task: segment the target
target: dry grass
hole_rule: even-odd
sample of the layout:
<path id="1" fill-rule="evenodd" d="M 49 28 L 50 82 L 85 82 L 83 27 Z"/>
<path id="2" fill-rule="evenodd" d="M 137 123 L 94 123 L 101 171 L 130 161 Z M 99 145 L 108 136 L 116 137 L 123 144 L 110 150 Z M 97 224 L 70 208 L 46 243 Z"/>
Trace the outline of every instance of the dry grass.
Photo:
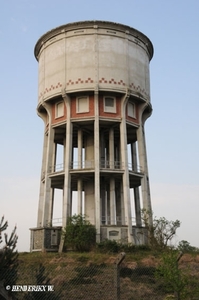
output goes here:
<path id="1" fill-rule="evenodd" d="M 76 300 L 85 299 L 89 300 L 98 299 L 102 299 L 111 300 L 115 299 L 115 278 L 114 263 L 118 254 L 105 254 L 93 252 L 83 253 L 68 252 L 63 254 L 53 253 L 19 253 L 19 259 L 18 284 L 36 284 L 35 277 L 36 272 L 41 264 L 45 269 L 45 276 L 50 280 L 50 284 L 54 285 L 56 293 L 56 299 L 72 299 Z M 121 300 L 161 300 L 166 299 L 167 293 L 161 289 L 154 276 L 153 271 L 160 262 L 161 253 L 158 254 L 148 250 L 139 252 L 127 253 L 125 258 L 121 266 L 122 267 L 120 280 L 121 284 Z M 199 278 L 199 253 L 185 254 L 180 261 L 180 267 L 185 268 L 188 266 L 191 270 L 191 274 Z"/>

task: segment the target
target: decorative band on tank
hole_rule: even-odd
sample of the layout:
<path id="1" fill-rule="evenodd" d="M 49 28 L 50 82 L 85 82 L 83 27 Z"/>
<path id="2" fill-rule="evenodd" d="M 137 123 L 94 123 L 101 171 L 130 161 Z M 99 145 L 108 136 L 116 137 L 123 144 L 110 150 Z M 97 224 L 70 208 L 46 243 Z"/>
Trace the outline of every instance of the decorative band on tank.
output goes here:
<path id="1" fill-rule="evenodd" d="M 86 78 L 88 79 L 84 80 L 80 78 L 79 77 L 76 81 L 74 80 L 70 80 L 66 83 L 67 87 L 69 85 L 77 84 L 92 83 L 95 81 L 90 78 Z"/>
<path id="2" fill-rule="evenodd" d="M 126 86 L 126 85 L 123 80 L 117 81 L 113 78 L 109 79 L 107 79 L 103 77 L 103 79 L 102 77 L 99 81 L 99 83 L 103 83 L 116 84 Z"/>
<path id="3" fill-rule="evenodd" d="M 123 86 L 127 86 L 125 82 L 122 79 L 118 81 L 113 78 L 109 79 L 103 77 L 97 82 L 100 84 L 114 84 Z M 81 79 L 83 78 L 79 78 L 76 80 L 71 80 L 70 78 L 66 84 L 66 86 L 89 83 L 94 83 L 94 80 L 91 78 L 89 77 L 85 80 Z M 58 83 L 54 85 L 52 83 L 51 86 L 47 88 L 47 87 L 45 88 L 43 94 L 42 91 L 39 95 L 39 99 L 40 98 L 46 94 L 46 93 L 51 92 L 51 91 L 62 87 L 62 85 L 59 81 Z M 133 82 L 129 85 L 129 88 L 140 93 L 144 95 L 148 98 L 149 96 L 144 89 L 139 86 L 140 85 L 136 86 Z"/>
<path id="4" fill-rule="evenodd" d="M 137 91 L 143 94 L 148 97 L 149 96 L 144 89 L 142 89 L 139 85 L 137 86 L 136 87 L 134 83 L 132 83 L 128 86 L 131 88 L 132 88 Z"/>

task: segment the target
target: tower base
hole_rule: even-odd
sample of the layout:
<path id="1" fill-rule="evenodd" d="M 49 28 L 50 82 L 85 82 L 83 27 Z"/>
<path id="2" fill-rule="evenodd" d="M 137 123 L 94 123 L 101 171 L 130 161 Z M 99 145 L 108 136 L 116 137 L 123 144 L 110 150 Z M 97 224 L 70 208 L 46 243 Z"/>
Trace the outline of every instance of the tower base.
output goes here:
<path id="1" fill-rule="evenodd" d="M 50 252 L 58 252 L 60 242 L 61 238 L 61 233 L 62 227 L 58 226 L 60 227 L 46 227 L 32 228 L 30 229 L 31 233 L 30 248 L 30 252 L 38 251 L 45 252 L 43 251 Z"/>
<path id="2" fill-rule="evenodd" d="M 40 251 L 43 252 L 58 252 L 61 239 L 61 235 L 62 227 L 61 226 L 57 227 L 46 227 L 32 228 L 30 229 L 31 233 L 30 252 Z M 108 225 L 106 226 L 101 226 L 101 230 L 100 241 L 110 240 L 114 240 L 124 244 L 130 243 L 128 236 L 128 226 L 118 226 Z M 133 226 L 132 229 L 132 244 L 137 245 L 148 245 L 148 232 L 147 228 L 143 227 L 139 227 Z"/>
<path id="3" fill-rule="evenodd" d="M 131 243 L 135 245 L 147 245 L 148 243 L 148 229 L 144 227 L 139 227 L 133 226 L 132 229 L 132 236 L 131 241 L 129 240 L 128 233 L 128 227 L 126 226 L 112 226 L 108 225 L 110 226 L 101 226 L 101 241 L 103 241 L 107 239 L 110 240 L 114 240 L 122 243 L 125 244 Z"/>

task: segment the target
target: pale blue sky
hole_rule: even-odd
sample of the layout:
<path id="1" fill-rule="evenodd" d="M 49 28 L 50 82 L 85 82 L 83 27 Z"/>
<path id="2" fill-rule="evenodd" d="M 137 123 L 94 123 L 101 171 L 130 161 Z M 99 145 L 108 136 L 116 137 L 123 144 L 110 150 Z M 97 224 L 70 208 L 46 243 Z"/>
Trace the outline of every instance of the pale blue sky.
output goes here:
<path id="1" fill-rule="evenodd" d="M 0 18 L 0 92 L 1 102 L 0 119 L 0 215 L 4 214 L 9 223 L 10 231 L 17 223 L 19 239 L 18 246 L 18 251 L 29 251 L 29 228 L 36 226 L 43 138 L 43 123 L 36 114 L 37 96 L 38 66 L 33 54 L 35 44 L 41 35 L 57 26 L 72 22 L 86 20 L 103 20 L 126 24 L 137 29 L 147 35 L 154 45 L 154 56 L 150 64 L 151 78 L 151 98 L 153 109 L 153 115 L 145 122 L 149 171 L 153 211 L 155 216 L 164 216 L 170 220 L 179 219 L 182 223 L 175 240 L 176 244 L 183 239 L 198 247 L 199 213 L 199 116 L 199 0 L 104 0 L 99 1 L 81 0 L 74 1 L 70 0 L 0 0 L 1 7 Z"/>

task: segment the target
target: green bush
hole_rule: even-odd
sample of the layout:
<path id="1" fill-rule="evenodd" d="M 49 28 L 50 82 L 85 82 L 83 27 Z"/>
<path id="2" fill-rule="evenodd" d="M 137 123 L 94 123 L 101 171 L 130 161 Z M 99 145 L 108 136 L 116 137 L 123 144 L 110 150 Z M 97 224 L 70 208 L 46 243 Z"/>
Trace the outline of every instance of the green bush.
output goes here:
<path id="1" fill-rule="evenodd" d="M 3 241 L 4 242 L 4 246 L 2 247 L 1 245 L 0 254 L 0 281 L 2 285 L 2 282 L 4 286 L 9 285 L 11 286 L 16 284 L 17 279 L 18 265 L 18 252 L 16 248 L 18 237 L 16 233 L 16 225 L 15 227 L 11 233 L 9 238 L 7 233 L 4 233 L 4 240 L 2 236 L 2 232 L 6 230 L 8 226 L 8 222 L 4 221 L 4 217 L 2 217 L 0 221 L 0 245 Z M 7 295 L 7 290 L 6 293 Z"/>
<path id="2" fill-rule="evenodd" d="M 182 254 L 179 254 L 179 252 L 174 250 L 170 250 L 162 254 L 161 264 L 156 268 L 156 278 L 162 283 L 162 287 L 165 292 L 173 293 L 176 299 L 180 300 L 185 299 L 199 299 L 199 295 L 198 278 L 197 276 L 193 276 L 188 268 L 180 268 L 178 263 L 180 258 Z"/>
<path id="3" fill-rule="evenodd" d="M 85 219 L 85 216 L 81 215 L 75 215 L 71 217 L 68 220 L 67 226 L 65 228 L 62 233 L 62 236 L 64 240 L 64 245 L 66 249 L 70 249 L 75 250 L 81 252 L 90 251 L 93 246 L 95 245 L 96 241 L 96 231 L 95 226 L 93 226 L 90 222 Z"/>
<path id="4" fill-rule="evenodd" d="M 135 245 L 131 243 L 122 243 L 115 240 L 109 240 L 107 239 L 99 243 L 97 243 L 97 250 L 102 253 L 117 253 L 121 252 L 130 253 L 144 251 L 149 251 L 150 249 L 151 248 L 147 245 Z"/>
<path id="5" fill-rule="evenodd" d="M 97 244 L 97 250 L 99 250 L 99 252 L 104 253 L 118 253 L 121 249 L 121 247 L 119 243 L 118 243 L 114 240 L 109 240 L 107 239 Z"/>

